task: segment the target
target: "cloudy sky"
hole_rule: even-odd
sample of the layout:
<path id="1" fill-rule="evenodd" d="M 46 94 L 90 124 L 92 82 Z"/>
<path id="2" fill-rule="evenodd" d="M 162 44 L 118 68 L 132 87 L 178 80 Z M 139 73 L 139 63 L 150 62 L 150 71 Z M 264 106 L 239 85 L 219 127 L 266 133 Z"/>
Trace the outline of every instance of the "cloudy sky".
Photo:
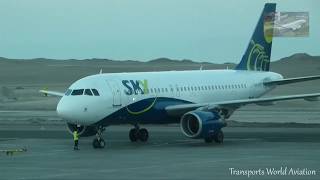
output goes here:
<path id="1" fill-rule="evenodd" d="M 190 59 L 198 61 L 207 61 L 219 63 L 228 62 L 238 62 L 244 52 L 265 2 L 277 2 L 277 11 L 308 11 L 310 18 L 310 36 L 306 38 L 275 38 L 273 44 L 272 61 L 299 52 L 304 52 L 314 55 L 320 55 L 320 10 L 320 0 L 277 0 L 273 1 L 259 0 L 230 0 L 226 1 L 210 0 L 90 0 L 0 0 L 0 57 L 29 59 L 41 57 L 59 59 L 65 59 L 106 58 L 120 60 L 139 60 L 143 61 L 163 57 L 175 59 Z"/>

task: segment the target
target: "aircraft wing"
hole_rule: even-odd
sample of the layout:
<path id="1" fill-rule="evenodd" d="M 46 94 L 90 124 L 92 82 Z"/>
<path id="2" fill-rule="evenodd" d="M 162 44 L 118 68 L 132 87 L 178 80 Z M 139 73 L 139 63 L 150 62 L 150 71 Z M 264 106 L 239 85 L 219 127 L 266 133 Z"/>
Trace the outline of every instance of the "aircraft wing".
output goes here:
<path id="1" fill-rule="evenodd" d="M 210 111 L 216 108 L 227 108 L 236 109 L 242 106 L 249 104 L 267 105 L 277 101 L 291 100 L 296 99 L 304 99 L 308 101 L 315 101 L 319 100 L 320 93 L 316 93 L 312 94 L 304 94 L 294 95 L 282 96 L 272 97 L 258 98 L 246 99 L 234 100 L 217 102 L 207 103 L 201 103 L 177 105 L 174 105 L 166 107 L 165 109 L 169 115 L 183 115 L 183 114 L 192 110 L 199 109 L 205 111 Z"/>
<path id="2" fill-rule="evenodd" d="M 39 90 L 39 92 L 44 94 L 47 95 L 57 96 L 61 97 L 64 96 L 64 93 L 53 91 L 43 90 Z"/>
<path id="3" fill-rule="evenodd" d="M 278 80 L 272 81 L 264 82 L 264 85 L 269 86 L 278 85 L 282 85 L 294 83 L 300 82 L 313 80 L 320 79 L 320 75 L 316 75 L 318 76 L 307 76 L 303 77 L 291 78 Z"/>

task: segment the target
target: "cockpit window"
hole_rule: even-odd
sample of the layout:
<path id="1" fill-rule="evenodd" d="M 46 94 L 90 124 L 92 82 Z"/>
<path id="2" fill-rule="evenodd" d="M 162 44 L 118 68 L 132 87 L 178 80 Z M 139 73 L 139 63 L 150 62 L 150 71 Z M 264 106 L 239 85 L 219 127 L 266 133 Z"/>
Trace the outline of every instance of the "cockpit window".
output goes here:
<path id="1" fill-rule="evenodd" d="M 70 89 L 68 89 L 65 93 L 66 96 L 69 96 L 71 94 L 72 90 Z"/>
<path id="2" fill-rule="evenodd" d="M 83 95 L 83 93 L 84 89 L 76 89 L 72 91 L 71 95 Z"/>
<path id="3" fill-rule="evenodd" d="M 93 93 L 95 96 L 99 96 L 99 92 L 95 89 L 91 89 Z"/>
<path id="4" fill-rule="evenodd" d="M 84 95 L 85 94 L 86 95 L 93 96 L 93 95 L 90 89 L 85 89 Z"/>

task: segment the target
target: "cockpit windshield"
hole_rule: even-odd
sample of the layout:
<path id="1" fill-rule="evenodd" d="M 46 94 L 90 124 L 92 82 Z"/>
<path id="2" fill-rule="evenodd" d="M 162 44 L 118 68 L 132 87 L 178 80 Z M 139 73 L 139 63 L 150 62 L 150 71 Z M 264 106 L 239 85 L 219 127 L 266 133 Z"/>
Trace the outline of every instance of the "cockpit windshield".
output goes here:
<path id="1" fill-rule="evenodd" d="M 96 96 L 100 96 L 99 92 L 95 89 L 92 89 L 93 94 Z"/>
<path id="2" fill-rule="evenodd" d="M 90 89 L 85 89 L 85 93 L 83 94 L 91 96 L 93 95 Z"/>
<path id="3" fill-rule="evenodd" d="M 68 95 L 75 96 L 83 95 L 92 96 L 100 96 L 100 95 L 97 89 L 69 89 L 65 92 L 65 96 L 70 96 Z"/>
<path id="4" fill-rule="evenodd" d="M 72 91 L 71 95 L 75 96 L 76 95 L 83 95 L 83 93 L 84 89 L 76 89 Z"/>

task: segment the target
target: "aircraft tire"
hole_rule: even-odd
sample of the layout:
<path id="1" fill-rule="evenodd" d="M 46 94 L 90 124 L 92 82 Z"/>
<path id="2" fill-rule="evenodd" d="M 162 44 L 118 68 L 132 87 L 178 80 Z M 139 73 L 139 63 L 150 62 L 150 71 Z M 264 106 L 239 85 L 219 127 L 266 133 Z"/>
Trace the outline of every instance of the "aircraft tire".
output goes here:
<path id="1" fill-rule="evenodd" d="M 139 129 L 138 136 L 139 140 L 143 142 L 146 142 L 148 140 L 149 136 L 147 129 L 143 128 L 141 129 Z"/>
<path id="2" fill-rule="evenodd" d="M 220 144 L 223 143 L 224 137 L 223 131 L 222 130 L 218 130 L 218 131 L 214 133 L 213 139 L 215 142 Z"/>
<path id="3" fill-rule="evenodd" d="M 129 133 L 129 138 L 131 142 L 136 142 L 138 139 L 138 130 L 136 128 L 132 128 Z"/>
<path id="4" fill-rule="evenodd" d="M 105 142 L 103 139 L 97 140 L 99 139 L 95 138 L 92 143 L 94 149 L 100 148 L 104 148 L 106 143 Z"/>
<path id="5" fill-rule="evenodd" d="M 99 142 L 97 138 L 95 138 L 92 143 L 94 149 L 100 148 L 99 147 Z"/>

